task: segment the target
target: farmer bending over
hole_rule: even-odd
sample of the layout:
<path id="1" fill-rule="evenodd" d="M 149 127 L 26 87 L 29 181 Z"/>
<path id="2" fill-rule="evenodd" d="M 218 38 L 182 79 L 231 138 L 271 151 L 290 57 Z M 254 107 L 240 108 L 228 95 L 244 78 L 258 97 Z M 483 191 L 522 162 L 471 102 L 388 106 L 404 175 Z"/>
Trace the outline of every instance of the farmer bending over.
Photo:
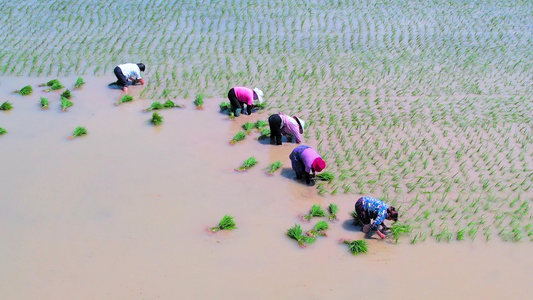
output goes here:
<path id="1" fill-rule="evenodd" d="M 268 120 L 270 128 L 270 143 L 277 145 L 282 145 L 282 135 L 286 136 L 288 142 L 292 142 L 292 137 L 293 135 L 297 144 L 301 143 L 301 139 L 300 134 L 304 134 L 305 122 L 302 120 L 295 116 L 291 117 L 282 113 L 278 113 L 270 116 Z"/>
<path id="2" fill-rule="evenodd" d="M 235 117 L 239 117 L 244 108 L 244 104 L 246 104 L 247 111 L 248 115 L 251 115 L 253 106 L 259 104 L 263 102 L 263 92 L 257 88 L 251 89 L 244 87 L 239 87 L 237 86 L 230 89 L 228 93 L 228 98 L 230 102 Z"/>
<path id="3" fill-rule="evenodd" d="M 305 145 L 302 145 L 295 148 L 291 153 L 289 157 L 291 161 L 292 167 L 296 174 L 296 178 L 299 179 L 305 178 L 306 183 L 312 186 L 315 182 L 314 183 L 315 172 L 321 172 L 326 166 L 325 162 L 315 150 L 310 147 Z M 312 175 L 309 173 L 312 172 Z"/>
<path id="4" fill-rule="evenodd" d="M 389 228 L 384 225 L 384 219 L 396 222 L 398 218 L 398 213 L 395 207 L 390 206 L 381 201 L 382 200 L 364 196 L 366 197 L 359 198 L 355 204 L 355 210 L 357 214 L 356 225 L 363 226 L 363 232 L 368 233 L 371 237 L 375 231 L 382 240 L 386 237 L 379 229 L 380 225 L 383 231 Z M 373 218 L 374 222 L 370 223 Z"/>
<path id="5" fill-rule="evenodd" d="M 122 86 L 122 90 L 127 93 L 128 89 L 127 90 L 128 80 L 132 80 L 134 86 L 137 83 L 144 85 L 145 83 L 141 76 L 141 72 L 145 72 L 145 65 L 142 63 L 133 64 L 135 63 L 124 63 L 126 64 L 121 64 L 115 67 L 114 72 L 115 76 L 117 77 L 117 81 L 120 86 Z"/>

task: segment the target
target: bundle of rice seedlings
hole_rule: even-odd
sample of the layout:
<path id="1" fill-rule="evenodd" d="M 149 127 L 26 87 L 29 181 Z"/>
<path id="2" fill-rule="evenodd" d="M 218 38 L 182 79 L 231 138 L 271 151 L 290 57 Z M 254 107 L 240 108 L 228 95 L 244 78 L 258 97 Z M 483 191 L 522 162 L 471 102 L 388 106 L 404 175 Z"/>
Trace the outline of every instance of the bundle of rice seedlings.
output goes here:
<path id="1" fill-rule="evenodd" d="M 270 164 L 267 169 L 269 175 L 271 175 L 277 170 L 281 168 L 282 164 L 280 160 L 279 160 L 275 162 Z"/>
<path id="2" fill-rule="evenodd" d="M 209 230 L 212 232 L 216 232 L 222 230 L 228 230 L 237 229 L 236 224 L 234 221 L 233 216 L 229 215 L 225 215 L 221 220 L 219 223 L 220 224 L 216 227 L 211 227 Z"/>
<path id="3" fill-rule="evenodd" d="M 151 117 L 150 122 L 154 124 L 155 125 L 159 125 L 163 123 L 163 117 L 159 114 L 156 112 L 155 111 L 152 115 L 152 119 Z"/>
<path id="4" fill-rule="evenodd" d="M 82 77 L 78 77 L 75 83 L 74 88 L 74 89 L 78 89 L 82 87 L 85 83 Z"/>
<path id="5" fill-rule="evenodd" d="M 235 118 L 234 112 L 229 112 L 228 117 L 228 119 L 232 120 L 236 119 Z"/>
<path id="6" fill-rule="evenodd" d="M 204 100 L 204 95 L 202 94 L 198 94 L 195 99 L 193 103 L 194 103 L 197 108 L 198 109 L 202 109 L 203 103 L 204 103 L 203 98 Z"/>
<path id="7" fill-rule="evenodd" d="M 261 134 L 258 138 L 259 140 L 263 140 L 269 138 L 270 138 L 270 134 L 271 132 L 269 128 L 266 128 L 261 130 Z"/>
<path id="8" fill-rule="evenodd" d="M 167 100 L 164 104 L 163 102 L 163 107 L 166 108 L 175 108 L 173 107 L 181 108 L 185 106 L 183 105 L 175 104 L 173 101 L 169 100 Z"/>
<path id="9" fill-rule="evenodd" d="M 119 101 L 115 104 L 117 106 L 123 103 L 129 102 L 133 101 L 133 97 L 131 95 L 125 94 L 127 95 L 123 95 Z"/>
<path id="10" fill-rule="evenodd" d="M 353 241 L 345 240 L 341 240 L 342 243 L 348 245 L 350 252 L 354 255 L 356 255 L 362 253 L 367 253 L 368 251 L 368 245 L 366 241 L 364 240 L 357 240 Z"/>
<path id="11" fill-rule="evenodd" d="M 244 161 L 244 162 L 240 167 L 235 170 L 239 171 L 244 171 L 249 169 L 257 164 L 258 162 L 255 157 L 254 158 L 253 156 Z"/>
<path id="12" fill-rule="evenodd" d="M 321 173 L 316 175 L 316 176 L 318 180 L 323 181 L 331 182 L 336 177 L 330 172 L 325 172 Z"/>
<path id="13" fill-rule="evenodd" d="M 69 139 L 73 139 L 80 136 L 88 134 L 87 133 L 87 131 L 85 127 L 77 126 L 74 131 L 72 136 L 69 137 Z"/>
<path id="14" fill-rule="evenodd" d="M 325 221 L 321 220 L 316 224 L 314 228 L 309 231 L 308 234 L 315 237 L 320 236 L 327 236 L 326 230 L 329 229 L 329 224 Z"/>
<path id="15" fill-rule="evenodd" d="M 395 243 L 398 243 L 399 238 L 405 235 L 409 235 L 412 231 L 412 227 L 410 225 L 406 224 L 402 224 L 394 223 L 391 227 L 390 229 L 393 240 L 394 238 Z"/>
<path id="16" fill-rule="evenodd" d="M 0 128 L 0 135 L 2 135 L 8 132 L 7 131 L 7 130 L 1 127 Z"/>
<path id="17" fill-rule="evenodd" d="M 338 220 L 337 219 L 337 215 L 336 215 L 338 211 L 338 206 L 335 204 L 331 203 L 328 208 L 330 213 L 329 217 L 327 218 L 332 221 Z"/>
<path id="18" fill-rule="evenodd" d="M 54 85 L 61 84 L 58 79 L 53 79 L 45 83 L 37 85 L 40 87 L 42 87 L 46 86 L 50 87 Z"/>
<path id="19" fill-rule="evenodd" d="M 245 130 L 246 134 L 250 134 L 252 129 L 255 127 L 255 124 L 251 122 L 247 122 L 243 124 L 242 127 Z"/>
<path id="20" fill-rule="evenodd" d="M 26 95 L 30 95 L 33 91 L 33 90 L 32 86 L 28 85 L 26 86 L 25 86 L 21 89 L 17 91 L 15 91 L 15 93 L 19 93 L 19 94 L 24 96 Z"/>
<path id="21" fill-rule="evenodd" d="M 44 84 L 40 84 L 39 86 L 47 86 L 50 88 L 44 90 L 47 92 L 49 92 L 53 90 L 58 90 L 64 88 L 64 87 L 57 79 L 53 79 Z"/>
<path id="22" fill-rule="evenodd" d="M 304 247 L 309 244 L 311 244 L 316 241 L 316 237 L 310 237 L 303 234 L 303 231 L 300 225 L 301 224 L 294 224 L 296 225 L 286 231 L 286 235 L 291 238 L 297 241 L 300 247 Z"/>
<path id="23" fill-rule="evenodd" d="M 72 96 L 71 91 L 68 89 L 66 89 L 61 95 L 62 98 L 70 99 Z"/>
<path id="24" fill-rule="evenodd" d="M 49 101 L 48 99 L 44 97 L 40 97 L 40 103 L 43 109 L 48 109 L 49 105 Z"/>
<path id="25" fill-rule="evenodd" d="M 326 213 L 318 204 L 314 204 L 311 209 L 310 213 L 306 215 L 302 216 L 302 219 L 308 220 L 308 221 L 312 219 L 310 218 L 317 217 L 325 217 L 326 215 Z"/>
<path id="26" fill-rule="evenodd" d="M 220 105 L 220 111 L 222 112 L 226 110 L 230 110 L 231 109 L 231 105 L 230 102 L 222 102 Z"/>
<path id="27" fill-rule="evenodd" d="M 158 101 L 154 101 L 149 108 L 143 110 L 146 112 L 150 112 L 148 111 L 163 109 L 163 104 L 162 104 Z"/>
<path id="28" fill-rule="evenodd" d="M 260 103 L 256 105 L 253 106 L 257 109 L 260 110 L 261 110 L 266 108 L 267 104 L 266 102 L 262 102 L 264 103 Z"/>
<path id="29" fill-rule="evenodd" d="M 8 102 L 10 101 L 6 101 L 0 105 L 0 110 L 2 110 L 7 111 L 12 109 L 13 108 L 12 103 Z"/>
<path id="30" fill-rule="evenodd" d="M 240 131 L 239 131 L 230 142 L 231 145 L 234 145 L 236 142 L 241 141 L 245 139 L 246 135 L 244 132 Z"/>
<path id="31" fill-rule="evenodd" d="M 69 100 L 67 98 L 61 97 L 61 105 L 62 111 L 68 111 L 66 110 L 74 104 Z"/>
<path id="32" fill-rule="evenodd" d="M 257 120 L 255 124 L 255 129 L 256 127 L 259 131 L 260 130 L 267 125 L 268 125 L 268 122 L 267 122 L 263 120 Z"/>

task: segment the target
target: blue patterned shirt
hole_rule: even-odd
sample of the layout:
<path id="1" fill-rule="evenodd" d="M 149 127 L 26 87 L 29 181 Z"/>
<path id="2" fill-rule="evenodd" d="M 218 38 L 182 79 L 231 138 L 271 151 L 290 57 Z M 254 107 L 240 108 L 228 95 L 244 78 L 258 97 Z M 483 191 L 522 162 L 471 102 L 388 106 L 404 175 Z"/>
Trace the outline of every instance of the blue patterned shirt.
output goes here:
<path id="1" fill-rule="evenodd" d="M 370 197 L 366 197 L 362 197 L 363 201 L 363 208 L 370 218 L 375 220 L 374 221 L 371 226 L 372 231 L 378 230 L 378 226 L 383 223 L 387 216 L 387 209 L 390 207 L 382 201 L 378 199 Z"/>

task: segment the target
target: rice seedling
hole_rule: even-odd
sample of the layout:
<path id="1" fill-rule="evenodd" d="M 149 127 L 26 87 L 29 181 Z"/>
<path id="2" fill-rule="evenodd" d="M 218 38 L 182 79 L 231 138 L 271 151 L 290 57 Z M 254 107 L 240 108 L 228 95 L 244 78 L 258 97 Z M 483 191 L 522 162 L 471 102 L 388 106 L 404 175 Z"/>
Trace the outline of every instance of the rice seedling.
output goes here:
<path id="1" fill-rule="evenodd" d="M 54 86 L 52 85 L 57 84 L 59 83 L 60 85 L 60 81 L 57 79 L 53 79 L 45 83 L 37 85 L 40 87 L 48 86 L 49 87 Z"/>
<path id="2" fill-rule="evenodd" d="M 61 95 L 62 98 L 70 99 L 72 96 L 72 94 L 70 90 L 68 89 L 66 89 Z"/>
<path id="3" fill-rule="evenodd" d="M 60 82 L 58 79 L 53 79 L 44 84 L 40 84 L 39 87 L 46 86 L 50 88 L 44 90 L 47 92 L 51 92 L 49 91 L 58 90 L 64 88 L 64 87 Z"/>
<path id="4" fill-rule="evenodd" d="M 26 86 L 25 86 L 19 90 L 18 90 L 14 92 L 24 96 L 29 95 L 33 92 L 33 90 L 32 86 L 28 85 Z"/>
<path id="5" fill-rule="evenodd" d="M 247 122 L 243 124 L 242 127 L 245 130 L 246 134 L 250 134 L 252 129 L 255 127 L 255 124 L 251 122 Z"/>
<path id="6" fill-rule="evenodd" d="M 66 110 L 74 104 L 69 100 L 66 98 L 61 97 L 61 105 L 62 111 L 68 111 Z"/>
<path id="7" fill-rule="evenodd" d="M 40 102 L 42 109 L 48 109 L 49 105 L 49 101 L 48 99 L 44 97 L 40 97 Z"/>
<path id="8" fill-rule="evenodd" d="M 243 164 L 238 168 L 234 170 L 238 171 L 244 171 L 249 169 L 256 165 L 258 162 L 255 157 L 252 156 L 243 162 Z"/>
<path id="9" fill-rule="evenodd" d="M 7 132 L 7 130 L 1 127 L 0 128 L 0 135 L 6 134 Z"/>
<path id="10" fill-rule="evenodd" d="M 133 96 L 126 94 L 127 95 L 123 95 L 115 105 L 117 106 L 123 103 L 130 102 L 134 100 L 133 97 Z"/>
<path id="11" fill-rule="evenodd" d="M 162 116 L 158 113 L 157 112 L 153 112 L 152 116 L 150 120 L 150 122 L 154 125 L 159 125 L 163 123 L 163 116 Z"/>
<path id="12" fill-rule="evenodd" d="M 88 134 L 87 133 L 87 131 L 85 127 L 79 126 L 77 127 L 76 127 L 74 131 L 72 136 L 69 137 L 69 139 L 73 139 L 80 136 Z"/>
<path id="13" fill-rule="evenodd" d="M 266 128 L 261 130 L 261 134 L 258 138 L 258 140 L 263 140 L 269 138 L 270 138 L 270 134 L 271 132 L 269 128 Z"/>
<path id="14" fill-rule="evenodd" d="M 193 103 L 194 103 L 197 109 L 203 109 L 204 100 L 202 99 L 204 99 L 204 95 L 202 94 L 198 94 L 195 99 Z"/>
<path id="15" fill-rule="evenodd" d="M 154 101 L 149 108 L 144 109 L 145 112 L 148 112 L 154 110 L 158 110 L 163 109 L 163 104 L 162 104 L 158 101 Z"/>
<path id="16" fill-rule="evenodd" d="M 329 224 L 325 221 L 322 220 L 318 222 L 317 223 L 314 228 L 309 231 L 308 234 L 308 235 L 313 237 L 322 236 L 327 236 L 326 230 L 329 229 Z"/>
<path id="17" fill-rule="evenodd" d="M 235 120 L 235 116 L 233 112 L 229 112 L 228 117 L 229 120 Z"/>
<path id="18" fill-rule="evenodd" d="M 304 247 L 315 242 L 316 241 L 316 237 L 310 237 L 303 234 L 303 231 L 300 224 L 294 224 L 296 225 L 292 227 L 287 230 L 286 235 L 291 238 L 297 241 L 300 247 Z"/>
<path id="19" fill-rule="evenodd" d="M 7 111 L 12 109 L 13 107 L 12 103 L 8 102 L 10 101 L 7 101 L 3 102 L 0 106 L 0 110 L 2 110 Z"/>
<path id="20" fill-rule="evenodd" d="M 176 108 L 174 107 L 180 108 L 184 107 L 184 105 L 176 104 L 172 101 L 171 100 L 167 100 L 162 106 L 167 109 L 172 108 Z"/>
<path id="21" fill-rule="evenodd" d="M 337 214 L 339 210 L 337 205 L 333 203 L 331 203 L 328 208 L 329 210 L 330 215 L 328 217 L 329 220 L 332 221 L 336 221 L 337 219 Z"/>
<path id="22" fill-rule="evenodd" d="M 237 229 L 236 224 L 234 220 L 234 217 L 230 215 L 224 215 L 220 222 L 219 222 L 218 226 L 209 228 L 210 231 L 212 232 L 216 232 L 222 230 L 230 230 Z"/>
<path id="23" fill-rule="evenodd" d="M 268 122 L 263 120 L 257 120 L 255 124 L 255 129 L 256 127 L 259 131 L 260 130 L 267 125 L 268 125 Z"/>
<path id="24" fill-rule="evenodd" d="M 256 104 L 255 106 L 254 104 L 254 108 L 258 109 L 256 110 L 261 110 L 266 108 L 267 106 L 267 104 L 265 100 L 264 102 Z"/>
<path id="25" fill-rule="evenodd" d="M 317 179 L 321 181 L 325 181 L 330 182 L 335 179 L 335 177 L 333 173 L 329 172 L 323 172 L 321 173 L 316 175 Z"/>
<path id="26" fill-rule="evenodd" d="M 311 209 L 309 214 L 303 215 L 302 218 L 304 220 L 310 221 L 313 217 L 324 217 L 326 216 L 326 212 L 322 209 L 320 205 L 316 204 L 314 204 Z"/>
<path id="27" fill-rule="evenodd" d="M 393 240 L 394 238 L 395 243 L 398 243 L 399 240 L 402 236 L 411 234 L 412 228 L 410 225 L 406 224 L 402 224 L 394 223 L 391 227 L 390 229 Z"/>
<path id="28" fill-rule="evenodd" d="M 352 241 L 346 240 L 341 240 L 341 243 L 348 245 L 349 249 L 349 250 L 353 255 L 357 255 L 363 253 L 367 253 L 368 251 L 368 245 L 366 241 L 364 240 L 356 240 Z"/>
<path id="29" fill-rule="evenodd" d="M 230 102 L 222 102 L 220 105 L 220 111 L 222 112 L 228 110 L 228 112 L 231 108 L 231 106 Z"/>
<path id="30" fill-rule="evenodd" d="M 239 131 L 230 142 L 231 145 L 233 145 L 237 142 L 244 140 L 246 138 L 246 134 L 244 132 L 240 131 Z"/>
<path id="31" fill-rule="evenodd" d="M 85 83 L 82 77 L 78 77 L 74 85 L 74 89 L 78 89 L 82 87 Z"/>

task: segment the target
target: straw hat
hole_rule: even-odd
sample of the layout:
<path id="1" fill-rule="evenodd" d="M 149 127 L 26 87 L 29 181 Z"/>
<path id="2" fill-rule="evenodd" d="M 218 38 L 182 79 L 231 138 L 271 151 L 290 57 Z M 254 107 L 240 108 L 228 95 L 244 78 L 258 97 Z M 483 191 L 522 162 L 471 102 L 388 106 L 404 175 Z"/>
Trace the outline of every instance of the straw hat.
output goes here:
<path id="1" fill-rule="evenodd" d="M 263 101 L 263 95 L 264 95 L 262 91 L 260 89 L 256 88 L 254 88 L 253 91 L 257 94 L 259 103 L 262 103 Z"/>
<path id="2" fill-rule="evenodd" d="M 297 117 L 298 116 L 293 116 L 293 117 L 297 122 L 300 126 L 300 134 L 303 134 L 304 133 L 305 125 L 306 125 L 304 120 Z"/>

